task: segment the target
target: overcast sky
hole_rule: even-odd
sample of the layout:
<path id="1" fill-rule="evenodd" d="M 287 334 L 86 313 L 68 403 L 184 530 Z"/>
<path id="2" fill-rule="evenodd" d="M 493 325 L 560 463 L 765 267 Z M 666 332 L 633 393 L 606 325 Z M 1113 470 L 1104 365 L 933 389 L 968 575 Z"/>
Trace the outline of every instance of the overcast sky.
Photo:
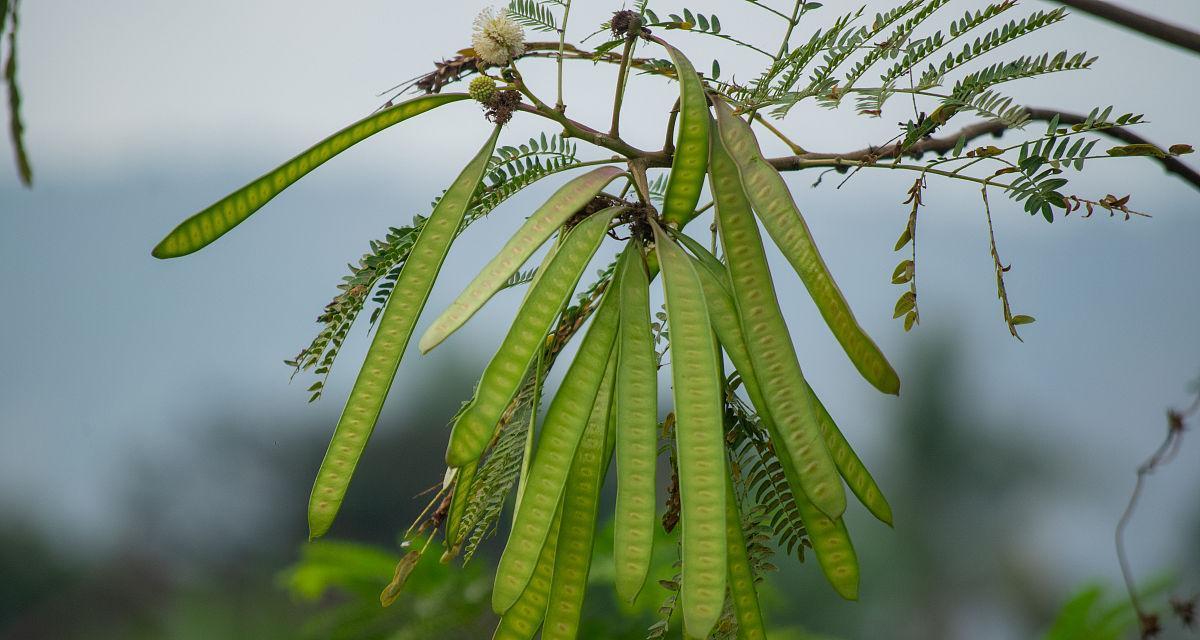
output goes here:
<path id="1" fill-rule="evenodd" d="M 246 429 L 288 429 L 256 420 L 306 411 L 335 418 L 366 345 L 361 329 L 347 347 L 324 402 L 310 408 L 280 362 L 306 342 L 343 269 L 385 228 L 423 212 L 491 128 L 468 102 L 449 106 L 370 140 L 317 171 L 225 238 L 195 256 L 167 263 L 151 260 L 148 249 L 178 221 L 383 102 L 378 92 L 429 69 L 431 62 L 467 45 L 478 2 L 317 2 L 308 0 L 32 1 L 22 3 L 21 70 L 28 138 L 38 183 L 32 192 L 17 187 L 7 151 L 0 158 L 0 401 L 0 498 L 38 508 L 46 527 L 101 538 L 113 516 L 108 496 L 131 457 L 178 450 L 179 430 L 195 428 L 214 403 L 246 418 Z M 908 335 L 891 319 L 893 243 L 905 223 L 908 176 L 865 172 L 837 191 L 834 179 L 810 190 L 815 173 L 789 177 L 827 260 L 860 319 L 904 374 L 922 344 L 955 338 L 965 349 L 964 404 L 1008 416 L 1018 431 L 1025 415 L 1056 428 L 1035 435 L 1080 470 L 1080 486 L 1050 488 L 1072 506 L 1052 514 L 1030 505 L 1041 552 L 1058 559 L 1069 580 L 1114 573 L 1101 531 L 1110 531 L 1139 461 L 1158 441 L 1164 408 L 1184 401 L 1184 384 L 1200 372 L 1199 193 L 1144 160 L 1095 163 L 1072 186 L 1082 196 L 1133 193 L 1132 205 L 1155 214 L 1152 219 L 1069 218 L 1049 225 L 995 194 L 996 230 L 1016 311 L 1038 317 L 1018 344 L 1001 322 L 977 189 L 932 180 L 920 226 L 919 284 L 923 324 Z M 1085 16 L 1075 16 L 1006 53 L 1068 48 L 1101 55 L 1094 70 L 1012 85 L 1011 93 L 1029 104 L 1080 111 L 1107 105 L 1148 115 L 1142 133 L 1163 144 L 1200 141 L 1194 118 L 1200 57 L 1145 41 Z M 807 371 L 867 460 L 889 442 L 878 425 L 905 401 L 875 395 L 846 361 L 781 260 L 774 269 Z M 844 150 L 884 141 L 912 109 L 896 98 L 877 122 L 808 108 L 794 111 L 785 125 L 809 149 Z M 430 308 L 447 303 L 552 183 L 505 205 L 457 245 Z M 1158 526 L 1189 511 L 1200 474 L 1196 464 L 1166 471 L 1146 505 L 1144 534 L 1161 542 L 1136 551 L 1146 564 L 1166 561 L 1185 544 Z M 475 323 L 428 358 L 406 360 L 397 386 L 418 394 L 438 391 L 429 371 L 487 362 L 503 322 Z M 639 76 L 632 82 L 622 129 L 644 148 L 659 144 L 673 86 Z M 589 123 L 605 123 L 614 69 L 573 63 L 565 98 L 572 116 Z M 703 70 L 719 54 L 724 76 L 748 79 L 762 60 L 697 35 L 670 35 Z M 775 41 L 780 25 L 737 2 L 687 2 L 690 9 L 719 14 L 725 31 Z M 1155 14 L 1200 29 L 1200 9 L 1194 0 L 1152 3 Z M 594 30 L 612 6 L 592 1 L 572 9 L 573 39 Z M 543 96 L 553 94 L 551 65 L 529 62 L 525 71 Z M 518 143 L 546 127 L 526 118 L 510 125 L 503 142 Z M 829 1 L 806 27 L 824 26 L 845 3 Z M 494 318 L 506 318 L 516 304 L 511 296 L 494 303 Z M 980 3 L 959 0 L 939 24 Z M 1190 441 L 1182 457 L 1195 463 L 1200 442 Z M 1015 13 L 1054 6 L 1027 0 Z M 678 5 L 652 0 L 651 6 L 664 14 Z"/>

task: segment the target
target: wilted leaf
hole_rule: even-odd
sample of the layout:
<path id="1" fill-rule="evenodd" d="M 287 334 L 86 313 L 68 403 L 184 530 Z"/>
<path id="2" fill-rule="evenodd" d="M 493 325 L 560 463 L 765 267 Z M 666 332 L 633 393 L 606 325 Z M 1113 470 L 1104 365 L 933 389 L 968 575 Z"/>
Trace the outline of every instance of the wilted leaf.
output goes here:
<path id="1" fill-rule="evenodd" d="M 391 581 L 380 594 L 380 603 L 385 607 L 391 605 L 399 596 L 409 576 L 421 558 L 423 552 L 423 548 L 417 548 L 410 551 L 397 563 L 393 577 Z"/>
<path id="2" fill-rule="evenodd" d="M 1106 153 L 1111 156 L 1118 157 L 1149 156 L 1163 158 L 1167 156 L 1166 152 L 1152 144 L 1132 144 L 1109 148 Z"/>

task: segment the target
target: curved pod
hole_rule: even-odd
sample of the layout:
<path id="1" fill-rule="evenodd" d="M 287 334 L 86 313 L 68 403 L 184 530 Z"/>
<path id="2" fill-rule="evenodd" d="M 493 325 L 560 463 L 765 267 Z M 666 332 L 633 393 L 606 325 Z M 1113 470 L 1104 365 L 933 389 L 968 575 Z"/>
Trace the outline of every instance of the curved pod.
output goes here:
<path id="1" fill-rule="evenodd" d="M 621 208 L 612 207 L 593 214 L 571 230 L 545 269 L 539 273 L 504 340 L 482 375 L 473 401 L 454 424 L 446 455 L 447 465 L 454 467 L 463 466 L 477 460 L 484 450 L 506 408 L 519 389 L 548 332 L 604 238 L 610 221 Z"/>
<path id="2" fill-rule="evenodd" d="M 535 570 L 526 587 L 512 607 L 503 615 L 493 636 L 493 640 L 531 640 L 542 625 L 546 615 L 556 556 L 558 537 L 562 514 L 561 503 L 557 508 L 546 543 L 540 552 Z"/>
<path id="3" fill-rule="evenodd" d="M 750 565 L 738 502 L 730 475 L 726 472 L 726 531 L 730 598 L 733 604 L 738 624 L 738 640 L 766 640 L 767 636 L 757 595 L 755 575 Z"/>
<path id="4" fill-rule="evenodd" d="M 702 190 L 708 158 L 709 134 L 711 119 L 703 85 L 691 62 L 677 49 L 664 42 L 660 42 L 667 50 L 675 67 L 680 89 L 680 111 L 676 146 L 666 190 L 662 218 L 671 226 L 678 229 L 693 216 Z"/>
<path id="5" fill-rule="evenodd" d="M 721 382 L 718 355 L 701 286 L 690 260 L 657 224 L 653 224 L 657 254 L 662 272 L 669 329 L 681 505 L 682 545 L 681 593 L 685 630 L 692 637 L 706 637 L 723 611 L 727 579 L 724 477 L 726 473 Z"/>
<path id="6" fill-rule="evenodd" d="M 599 497 L 607 460 L 606 440 L 616 364 L 616 358 L 610 356 L 604 382 L 595 400 L 589 420 L 571 465 L 567 487 L 563 497 L 562 514 L 551 586 L 542 636 L 543 640 L 573 640 L 577 635 L 592 557 Z"/>
<path id="7" fill-rule="evenodd" d="M 758 229 L 743 191 L 737 169 L 718 138 L 712 147 L 710 162 L 711 186 L 716 204 L 718 229 L 727 260 L 731 286 L 749 353 L 771 416 L 783 437 L 782 442 L 800 471 L 799 479 L 804 493 L 829 517 L 839 517 L 845 510 L 844 490 L 834 462 L 825 446 L 815 414 L 804 391 L 804 378 L 785 322 L 779 307 Z"/>
<path id="8" fill-rule="evenodd" d="M 497 254 L 467 286 L 464 290 L 432 324 L 420 338 L 419 347 L 422 353 L 428 352 L 468 321 L 505 283 L 551 235 L 594 198 L 607 184 L 625 172 L 621 169 L 607 166 L 595 169 L 570 181 L 560 188 L 540 207 L 532 214 Z"/>
<path id="9" fill-rule="evenodd" d="M 615 420 L 615 442 L 617 474 L 616 514 L 614 546 L 615 586 L 619 598 L 631 603 L 643 587 L 649 570 L 653 547 L 656 501 L 656 472 L 658 448 L 657 417 L 657 364 L 653 337 L 650 330 L 649 278 L 642 255 L 642 244 L 633 239 L 627 246 L 622 257 L 621 279 L 616 283 L 620 297 L 619 364 L 616 375 Z"/>
<path id="10" fill-rule="evenodd" d="M 309 501 L 308 518 L 311 539 L 323 535 L 331 525 L 340 507 L 354 470 L 377 420 L 414 327 L 471 200 L 483 176 L 500 130 L 498 126 L 482 148 L 448 189 L 423 226 L 388 298 L 363 365 L 349 396 L 317 475 Z"/>
<path id="11" fill-rule="evenodd" d="M 736 164 L 747 196 L 769 234 L 800 277 L 822 316 L 852 362 L 868 382 L 885 393 L 898 394 L 900 385 L 899 377 L 879 348 L 859 324 L 819 253 L 811 234 L 785 182 L 777 170 L 764 159 L 753 132 L 745 121 L 734 115 L 730 107 L 718 99 L 714 99 L 719 134 L 729 154 Z"/>
<path id="12" fill-rule="evenodd" d="M 729 289 L 728 274 L 721 263 L 698 243 L 683 234 L 679 234 L 680 241 L 698 258 L 696 269 L 701 281 L 715 331 L 734 367 L 739 373 L 752 404 L 764 421 L 769 420 L 769 412 L 749 356 L 735 304 Z M 891 507 L 871 475 L 815 393 L 805 380 L 804 389 L 815 412 L 827 447 L 839 472 L 857 498 L 876 518 L 889 525 L 893 524 Z"/>
<path id="13" fill-rule="evenodd" d="M 493 611 L 502 614 L 510 608 L 525 588 L 536 567 L 537 558 L 546 541 L 554 512 L 563 493 L 569 469 L 603 380 L 618 328 L 619 312 L 617 297 L 610 288 L 603 296 L 575 357 L 546 413 L 536 452 L 522 498 L 522 502 L 497 568 L 492 598 Z"/>
<path id="14" fill-rule="evenodd" d="M 192 253 L 208 245 L 246 219 L 289 186 L 328 160 L 361 141 L 393 125 L 442 105 L 466 99 L 469 95 L 448 93 L 423 96 L 379 111 L 333 134 L 270 172 L 183 221 L 153 248 L 152 255 L 158 258 L 175 258 Z"/>

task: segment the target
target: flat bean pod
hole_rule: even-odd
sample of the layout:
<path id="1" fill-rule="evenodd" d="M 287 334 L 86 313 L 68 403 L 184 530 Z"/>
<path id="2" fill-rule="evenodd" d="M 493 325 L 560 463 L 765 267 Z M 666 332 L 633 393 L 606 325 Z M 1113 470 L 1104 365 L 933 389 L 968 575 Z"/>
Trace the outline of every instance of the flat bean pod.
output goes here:
<path id="1" fill-rule="evenodd" d="M 619 341 L 619 365 L 617 369 L 615 405 L 617 482 L 615 536 L 614 553 L 616 590 L 619 598 L 632 603 L 643 587 L 649 569 L 653 546 L 656 502 L 657 430 L 657 368 L 655 347 L 650 329 L 649 279 L 643 259 L 641 242 L 633 240 L 627 246 L 621 259 L 624 263 L 618 284 L 621 303 Z"/>
<path id="2" fill-rule="evenodd" d="M 848 600 L 858 600 L 859 564 L 848 531 L 842 518 L 831 519 L 802 494 L 793 492 L 800 515 L 822 570 L 830 584 L 839 595 Z M 784 463 L 785 476 L 787 475 L 790 463 Z M 793 466 L 791 474 L 796 472 Z"/>
<path id="3" fill-rule="evenodd" d="M 793 460 L 785 447 L 777 447 L 776 452 L 797 504 L 801 518 L 807 526 L 813 523 L 809 532 L 820 565 L 837 592 L 853 600 L 857 594 L 858 566 L 847 532 L 840 518 L 835 523 L 818 510 L 804 494 Z M 701 278 L 718 338 L 742 378 L 742 383 L 772 441 L 779 444 L 784 441 L 772 420 L 753 369 L 737 319 L 738 315 L 732 299 L 712 272 L 701 266 L 696 269 Z M 865 498 L 871 494 L 883 500 L 882 495 L 831 419 L 822 424 L 823 433 L 832 450 L 840 472 L 848 478 L 852 477 L 870 486 L 860 497 L 871 512 L 882 519 L 877 500 Z M 890 507 L 885 514 L 890 518 Z M 853 489 L 856 481 L 850 481 Z"/>
<path id="4" fill-rule="evenodd" d="M 769 419 L 769 411 L 754 372 L 728 282 L 728 274 L 721 263 L 703 247 L 682 233 L 679 237 L 693 254 L 697 254 L 697 272 L 701 279 L 714 328 L 735 369 L 741 374 L 743 384 L 752 404 L 764 420 Z M 831 416 L 805 380 L 804 387 L 818 420 L 824 440 L 838 470 L 852 491 L 869 511 L 886 524 L 892 525 L 892 511 L 884 495 Z"/>
<path id="5" fill-rule="evenodd" d="M 163 259 L 178 257 L 192 253 L 211 243 L 243 221 L 292 184 L 314 169 L 351 146 L 397 123 L 445 104 L 469 98 L 466 94 L 447 93 L 422 96 L 379 111 L 333 134 L 270 172 L 183 221 L 152 250 L 152 256 Z"/>
<path id="6" fill-rule="evenodd" d="M 701 194 L 708 159 L 709 131 L 711 119 L 703 85 L 691 62 L 677 49 L 665 43 L 659 43 L 666 48 L 674 64 L 680 88 L 680 107 L 676 147 L 666 189 L 662 217 L 670 225 L 678 229 L 693 216 Z"/>
<path id="7" fill-rule="evenodd" d="M 729 576 L 729 589 L 738 624 L 738 640 L 767 640 L 766 632 L 758 599 L 754 574 L 750 566 L 738 503 L 730 475 L 726 472 L 726 533 Z"/>
<path id="8" fill-rule="evenodd" d="M 603 480 L 602 471 L 605 467 L 606 439 L 616 366 L 615 350 L 609 361 L 602 386 L 596 397 L 591 414 L 571 465 L 562 507 L 562 519 L 556 551 L 553 576 L 542 634 L 543 640 L 574 640 L 577 634 L 591 562 L 600 491 Z"/>
<path id="9" fill-rule="evenodd" d="M 502 614 L 510 608 L 528 583 L 535 568 L 538 556 L 546 540 L 554 512 L 563 493 L 570 465 L 588 421 L 594 402 L 604 378 L 607 363 L 613 349 L 619 321 L 619 301 L 611 286 L 603 296 L 575 357 L 546 413 L 537 449 L 525 488 L 521 505 L 498 565 L 492 597 L 493 611 Z"/>
<path id="10" fill-rule="evenodd" d="M 816 415 L 804 390 L 804 379 L 786 323 L 779 308 L 759 231 L 742 188 L 736 166 L 718 137 L 713 143 L 710 161 L 710 179 L 716 205 L 718 226 L 728 265 L 730 281 L 749 354 L 771 416 L 783 437 L 783 443 L 800 472 L 799 478 L 803 492 L 826 514 L 836 518 L 845 511 L 844 490 L 834 462 L 824 442 Z"/>
<path id="11" fill-rule="evenodd" d="M 421 230 L 402 269 L 377 325 L 376 333 L 342 414 L 316 477 L 309 502 L 308 517 L 311 539 L 323 535 L 333 522 L 360 456 L 375 425 L 407 344 L 471 199 L 483 176 L 500 130 L 498 126 L 485 144 L 445 193 Z"/>
<path id="12" fill-rule="evenodd" d="M 541 626 L 546 615 L 555 563 L 562 513 L 561 503 L 556 510 L 546 543 L 540 552 L 535 570 L 526 587 L 512 607 L 503 615 L 492 640 L 531 640 Z"/>
<path id="13" fill-rule="evenodd" d="M 532 214 L 497 254 L 468 285 L 464 290 L 430 326 L 419 341 L 419 347 L 422 353 L 428 352 L 468 321 L 505 283 L 556 230 L 587 204 L 610 182 L 625 172 L 621 168 L 607 166 L 594 169 L 570 181 L 560 188 L 537 210 Z"/>
<path id="14" fill-rule="evenodd" d="M 805 387 L 809 396 L 810 402 L 816 412 L 827 447 L 847 485 L 859 500 L 875 517 L 889 526 L 893 524 L 893 515 L 890 505 L 871 475 L 815 393 L 806 383 Z"/>
<path id="15" fill-rule="evenodd" d="M 517 392 L 555 319 L 573 291 L 591 259 L 603 240 L 610 220 L 621 209 L 612 207 L 593 214 L 573 228 L 530 290 L 500 347 L 484 371 L 471 404 L 456 421 L 451 434 L 446 456 L 447 465 L 454 467 L 462 466 L 478 459 L 491 437 L 495 427 L 509 403 Z"/>
<path id="16" fill-rule="evenodd" d="M 720 616 L 724 606 L 727 579 L 724 477 L 726 473 L 721 382 L 717 350 L 700 282 L 688 258 L 657 224 L 653 224 L 656 250 L 662 271 L 669 329 L 680 487 L 682 534 L 682 572 L 681 593 L 685 631 L 691 636 L 706 637 Z"/>
<path id="17" fill-rule="evenodd" d="M 855 366 L 869 383 L 885 393 L 898 394 L 900 385 L 899 377 L 879 348 L 859 324 L 819 253 L 811 234 L 785 182 L 777 170 L 764 159 L 755 137 L 746 122 L 734 115 L 730 106 L 715 98 L 719 134 L 739 170 L 745 193 L 769 234 L 801 278 L 822 316 Z"/>

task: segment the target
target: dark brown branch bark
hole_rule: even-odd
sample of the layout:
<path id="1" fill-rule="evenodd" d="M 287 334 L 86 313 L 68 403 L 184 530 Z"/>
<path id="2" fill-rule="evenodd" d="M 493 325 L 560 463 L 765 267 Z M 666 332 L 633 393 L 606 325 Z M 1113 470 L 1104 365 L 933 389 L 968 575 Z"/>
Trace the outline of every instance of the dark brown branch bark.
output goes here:
<path id="1" fill-rule="evenodd" d="M 1100 0 L 1054 0 L 1060 3 L 1158 40 L 1200 53 L 1200 34 L 1179 26 L 1168 23 L 1140 13 L 1128 10 Z"/>
<path id="2" fill-rule="evenodd" d="M 949 136 L 923 140 L 906 148 L 903 156 L 918 158 L 927 153 L 942 153 L 952 150 L 960 136 L 965 136 L 968 141 L 989 135 L 998 136 L 1008 128 L 998 120 L 972 124 Z M 794 170 L 805 167 L 798 160 L 838 160 L 850 163 L 856 163 L 874 159 L 896 158 L 898 145 L 893 144 L 879 148 L 868 148 L 846 153 L 807 153 L 789 157 L 773 159 L 772 163 L 780 170 Z M 1200 174 L 1173 155 L 1164 158 L 1148 157 L 1160 164 L 1169 173 L 1177 176 L 1200 190 Z M 1080 124 L 1086 120 L 1086 116 L 1044 108 L 1030 107 L 1026 109 L 1033 120 L 1049 121 L 1057 114 L 1062 125 Z M 1126 127 L 1113 127 L 1096 132 L 1130 144 L 1152 144 L 1146 139 Z"/>

